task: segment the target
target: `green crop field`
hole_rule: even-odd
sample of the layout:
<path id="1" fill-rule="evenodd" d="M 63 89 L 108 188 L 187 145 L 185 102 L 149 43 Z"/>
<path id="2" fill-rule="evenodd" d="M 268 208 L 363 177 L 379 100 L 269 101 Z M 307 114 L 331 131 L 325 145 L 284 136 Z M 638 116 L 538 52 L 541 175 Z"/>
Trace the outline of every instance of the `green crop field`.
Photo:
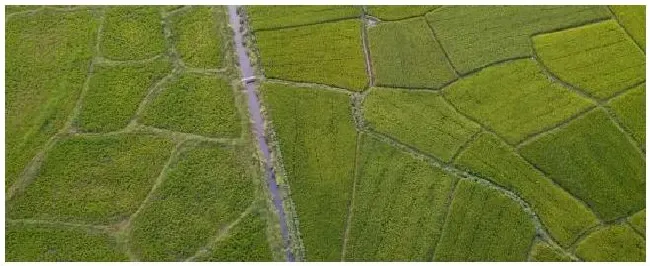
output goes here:
<path id="1" fill-rule="evenodd" d="M 645 262 L 646 234 L 646 139 L 645 6 L 549 5 L 527 6 L 288 5 L 204 6 L 73 6 L 5 5 L 5 261 L 14 262 L 266 262 L 270 261 L 365 262 L 385 261 L 458 262 Z"/>

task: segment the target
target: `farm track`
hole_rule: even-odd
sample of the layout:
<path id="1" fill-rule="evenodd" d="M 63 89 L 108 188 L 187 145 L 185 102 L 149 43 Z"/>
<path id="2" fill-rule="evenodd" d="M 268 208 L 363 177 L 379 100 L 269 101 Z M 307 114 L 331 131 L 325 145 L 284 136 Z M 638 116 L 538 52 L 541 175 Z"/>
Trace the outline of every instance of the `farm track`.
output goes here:
<path id="1" fill-rule="evenodd" d="M 361 20 L 362 22 L 361 37 L 366 66 L 366 70 L 368 77 L 368 86 L 372 88 L 375 84 L 375 80 L 372 65 L 372 60 L 369 46 L 368 29 L 371 24 L 366 16 L 367 16 L 367 6 L 362 6 Z"/>
<path id="2" fill-rule="evenodd" d="M 11 13 L 5 17 L 5 22 L 12 16 L 31 14 L 45 10 L 53 10 L 61 12 L 84 10 L 95 10 L 98 14 L 99 25 L 96 36 L 92 60 L 90 60 L 85 81 L 73 109 L 62 128 L 43 145 L 41 149 L 26 166 L 22 174 L 8 190 L 5 196 L 5 203 L 20 194 L 37 176 L 47 153 L 61 140 L 72 137 L 108 137 L 126 134 L 150 134 L 173 140 L 176 144 L 172 150 L 168 159 L 146 197 L 140 204 L 137 210 L 125 220 L 115 224 L 105 225 L 96 225 L 32 219 L 7 219 L 7 223 L 14 223 L 83 228 L 90 230 L 106 232 L 116 240 L 119 249 L 126 254 L 131 261 L 139 261 L 138 257 L 133 253 L 129 245 L 132 222 L 146 206 L 159 187 L 163 183 L 169 169 L 182 153 L 205 143 L 216 143 L 222 145 L 237 146 L 245 144 L 247 131 L 243 130 L 241 136 L 237 138 L 217 138 L 159 128 L 143 124 L 139 120 L 144 110 L 153 99 L 165 89 L 163 85 L 184 73 L 193 73 L 216 76 L 226 79 L 231 79 L 227 75 L 230 67 L 211 69 L 186 67 L 182 61 L 172 39 L 172 31 L 168 19 L 170 15 L 192 8 L 188 6 L 167 12 L 161 10 L 161 21 L 164 31 L 166 46 L 165 52 L 146 59 L 130 60 L 114 60 L 104 57 L 101 53 L 101 38 L 105 22 L 105 16 L 106 7 L 97 8 L 84 6 L 68 8 L 59 8 L 43 7 L 36 9 Z M 138 65 L 148 63 L 166 56 L 170 58 L 173 66 L 171 72 L 153 84 L 148 90 L 147 94 L 142 100 L 127 126 L 118 130 L 107 132 L 81 132 L 75 127 L 86 93 L 90 90 L 89 85 L 95 66 L 111 66 Z M 212 245 L 228 236 L 229 230 L 238 225 L 239 221 L 251 212 L 257 200 L 253 200 L 250 207 L 240 214 L 238 218 L 221 231 L 208 245 Z M 233 91 L 237 100 L 237 107 L 242 119 L 242 127 L 246 129 L 248 117 L 240 106 L 238 84 L 233 84 Z M 203 255 L 204 250 L 197 250 L 197 254 Z"/>

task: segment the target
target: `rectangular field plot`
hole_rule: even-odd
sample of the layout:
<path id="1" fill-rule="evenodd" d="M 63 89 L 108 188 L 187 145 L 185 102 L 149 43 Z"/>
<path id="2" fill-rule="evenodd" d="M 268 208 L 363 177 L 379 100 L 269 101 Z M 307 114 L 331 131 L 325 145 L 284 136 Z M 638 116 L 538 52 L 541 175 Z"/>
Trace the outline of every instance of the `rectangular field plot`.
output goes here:
<path id="1" fill-rule="evenodd" d="M 104 57 L 117 60 L 133 60 L 149 58 L 164 52 L 165 48 L 165 42 L 162 23 L 161 10 L 159 6 L 112 6 L 106 11 L 105 24 L 102 36 L 101 50 Z"/>
<path id="2" fill-rule="evenodd" d="M 367 7 L 367 13 L 372 16 L 381 20 L 391 21 L 392 20 L 398 20 L 413 17 L 422 16 L 431 11 L 440 7 L 441 6 L 394 6 L 371 6 Z"/>
<path id="3" fill-rule="evenodd" d="M 443 90 L 444 96 L 461 112 L 482 123 L 493 130 L 511 144 L 518 143 L 532 134 L 546 130 L 552 127 L 585 109 L 591 105 L 588 100 L 556 83 L 551 82 L 543 72 L 539 65 L 530 59 L 521 59 L 484 69 L 466 78 L 452 84 Z"/>
<path id="4" fill-rule="evenodd" d="M 533 40 L 535 50 L 540 61 L 554 74 L 560 79 L 597 98 L 602 99 L 610 97 L 618 92 L 645 80 L 645 53 L 635 45 L 633 41 L 613 19 L 603 22 L 557 32 L 535 36 Z"/>
<path id="5" fill-rule="evenodd" d="M 76 102 L 88 73 L 88 67 L 92 59 L 98 27 L 98 15 L 91 11 L 83 10 L 72 12 L 59 12 L 44 10 L 29 16 L 14 16 L 5 22 L 5 61 L 5 133 L 6 137 L 5 154 L 5 189 L 9 188 L 20 175 L 27 164 L 38 152 L 42 145 L 59 130 L 63 127 Z"/>
<path id="6" fill-rule="evenodd" d="M 457 186 L 444 229 L 440 241 L 435 250 L 434 260 L 439 261 L 522 261 L 526 259 L 529 248 L 535 234 L 535 229 L 529 215 L 525 213 L 519 204 L 496 190 L 488 188 L 472 181 L 461 180 Z"/>
<path id="7" fill-rule="evenodd" d="M 425 91 L 411 91 L 376 88 L 372 88 L 370 92 L 364 101 L 364 115 L 369 127 L 377 131 L 388 135 L 406 144 L 437 157 L 444 161 L 449 161 L 461 146 L 473 135 L 480 130 L 480 126 L 467 119 L 457 112 L 438 94 Z"/>
<path id="8" fill-rule="evenodd" d="M 572 260 L 570 257 L 564 254 L 560 251 L 545 242 L 540 241 L 536 241 L 531 251 L 531 260 L 535 262 L 571 262 Z"/>
<path id="9" fill-rule="evenodd" d="M 340 261 L 348 206 L 351 199 L 352 192 L 356 142 L 356 132 L 352 116 L 351 100 L 348 94 L 325 90 L 291 87 L 281 84 L 265 83 L 262 87 L 262 99 L 268 110 L 268 121 L 272 121 L 272 126 L 277 135 L 277 139 L 282 156 L 282 161 L 291 191 L 291 198 L 295 202 L 300 224 L 300 231 L 307 259 L 317 261 Z"/>
<path id="10" fill-rule="evenodd" d="M 598 224 L 596 216 L 585 206 L 576 199 L 559 187 L 519 156 L 506 144 L 490 133 L 482 133 L 469 147 L 457 157 L 456 164 L 489 180 L 517 194 L 529 203 L 551 235 L 559 244 L 566 247 L 572 243 L 583 233 L 590 228 Z"/>
<path id="11" fill-rule="evenodd" d="M 415 18 L 407 20 L 381 23 L 377 26 L 371 27 L 368 31 L 373 71 L 375 78 L 376 86 L 408 88 L 439 88 L 457 77 L 455 73 L 435 39 L 432 32 L 424 18 Z"/>
<path id="12" fill-rule="evenodd" d="M 80 114 L 77 123 L 81 131 L 92 132 L 107 132 L 117 130 L 125 127 L 136 112 L 139 105 L 152 87 L 166 75 L 171 73 L 171 64 L 168 57 L 163 57 L 150 62 L 135 65 L 109 66 L 95 66 L 89 85 L 88 91 L 83 101 Z"/>
<path id="13" fill-rule="evenodd" d="M 226 19 L 226 15 L 223 7 L 201 7 L 197 6 L 173 15 L 171 19 L 172 23 L 172 33 L 176 46 L 185 65 L 190 67 L 205 68 L 219 68 L 223 66 L 225 45 L 224 38 Z"/>
<path id="14" fill-rule="evenodd" d="M 363 90 L 368 84 L 361 38 L 361 22 L 358 18 L 341 21 L 300 27 L 258 32 L 256 34 L 257 44 L 265 74 L 269 78 L 280 79 L 303 82 L 320 83 L 357 91 Z"/>
<path id="15" fill-rule="evenodd" d="M 166 88 L 146 107 L 142 119 L 145 124 L 164 129 L 213 137 L 229 137 L 234 138 L 238 137 L 242 129 L 241 118 L 236 106 L 235 96 L 230 82 L 219 77 L 200 74 L 184 74 L 166 84 Z"/>
<path id="16" fill-rule="evenodd" d="M 196 261 L 217 262 L 268 262 L 273 260 L 266 233 L 266 220 L 263 219 L 259 211 L 256 210 L 246 216 L 220 240 L 213 246 L 209 248 L 208 255 L 200 258 Z"/>
<path id="17" fill-rule="evenodd" d="M 625 6 L 621 5 L 611 5 L 610 8 L 618 21 L 626 30 L 640 47 L 645 51 L 646 41 L 645 31 L 646 19 L 646 5 L 637 5 L 633 6 L 629 5 Z"/>
<path id="18" fill-rule="evenodd" d="M 606 7 L 597 6 L 458 6 L 447 6 L 427 14 L 426 18 L 434 29 L 440 42 L 449 55 L 452 63 L 461 74 L 467 73 L 489 64 L 511 58 L 529 56 L 533 54 L 530 44 L 530 35 L 543 32 L 548 32 L 563 28 L 585 24 L 595 20 L 608 18 L 610 14 Z"/>
<path id="19" fill-rule="evenodd" d="M 161 184 L 142 211 L 133 221 L 131 240 L 133 252 L 143 261 L 182 261 L 192 256 L 219 234 L 220 230 L 235 220 L 252 203 L 254 190 L 252 182 L 254 178 L 246 170 L 250 166 L 233 147 L 200 146 L 181 153 L 178 161 L 172 163 Z"/>
<path id="20" fill-rule="evenodd" d="M 531 161 L 557 183 L 572 194 L 581 199 L 603 220 L 609 221 L 628 216 L 634 211 L 642 209 L 645 204 L 645 162 L 642 154 L 638 150 L 613 123 L 605 112 L 598 108 L 571 122 L 565 127 L 552 131 L 531 143 L 521 147 L 520 153 Z"/>
<path id="21" fill-rule="evenodd" d="M 646 102 L 645 104 L 646 95 L 645 90 L 646 84 L 644 83 L 636 87 L 613 99 L 609 102 L 609 106 L 614 112 L 616 116 L 621 122 L 624 127 L 631 132 L 634 139 L 645 147 L 645 130 L 646 126 L 645 117 Z"/>
<path id="22" fill-rule="evenodd" d="M 316 24 L 348 18 L 357 18 L 361 16 L 362 10 L 356 6 L 328 6 L 325 5 L 321 6 L 247 6 L 246 11 L 249 18 L 250 24 L 253 31 L 265 30 L 281 28 L 304 25 Z"/>
<path id="23" fill-rule="evenodd" d="M 449 201 L 449 197 L 454 178 L 434 167 L 372 137 L 363 137 L 356 188 L 349 234 L 345 260 L 352 261 L 431 261 L 431 252 L 440 237 L 443 221 Z"/>
<path id="24" fill-rule="evenodd" d="M 20 219 L 24 218 L 97 224 L 108 224 L 122 221 L 136 211 L 140 203 L 146 196 L 167 159 L 172 148 L 172 143 L 167 140 L 145 135 L 123 135 L 107 137 L 76 137 L 60 141 L 48 153 L 37 177 L 24 191 L 7 203 L 6 217 Z"/>
<path id="25" fill-rule="evenodd" d="M 5 226 L 5 260 L 11 262 L 43 262 L 47 261 L 51 262 L 74 261 L 97 262 L 110 262 L 127 261 L 128 257 L 118 249 L 115 239 L 111 236 L 104 232 L 97 230 L 75 227 L 67 227 L 47 225 L 38 225 L 9 222 Z"/>
<path id="26" fill-rule="evenodd" d="M 576 255 L 582 259 L 587 261 L 608 262 L 606 261 L 619 262 L 645 262 L 646 256 L 645 239 L 641 236 L 634 232 L 630 226 L 624 224 L 620 225 L 616 224 L 599 230 L 586 237 L 583 241 L 579 243 L 576 249 Z"/>

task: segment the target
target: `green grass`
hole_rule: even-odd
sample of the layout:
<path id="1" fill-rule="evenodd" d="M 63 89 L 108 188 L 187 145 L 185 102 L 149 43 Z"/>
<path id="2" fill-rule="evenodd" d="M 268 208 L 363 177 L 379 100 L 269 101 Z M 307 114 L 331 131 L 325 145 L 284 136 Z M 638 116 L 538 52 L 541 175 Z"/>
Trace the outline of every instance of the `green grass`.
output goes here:
<path id="1" fill-rule="evenodd" d="M 154 84 L 171 72 L 171 66 L 168 58 L 164 57 L 148 63 L 134 65 L 114 66 L 95 66 L 93 75 L 90 80 L 88 93 L 85 96 L 77 123 L 81 131 L 92 132 L 107 132 L 117 130 L 125 127 L 134 115 L 140 103 Z"/>
<path id="2" fill-rule="evenodd" d="M 372 137 L 363 137 L 362 144 L 352 218 L 345 260 L 351 261 L 430 261 L 435 243 L 439 239 L 454 178 L 444 173 L 441 169 L 435 168 L 420 160 Z"/>
<path id="3" fill-rule="evenodd" d="M 263 100 L 267 109 L 269 121 L 273 121 L 273 128 L 276 133 L 283 159 L 283 164 L 292 193 L 291 197 L 295 204 L 300 223 L 300 233 L 306 252 L 306 258 L 315 261 L 340 261 L 344 229 L 347 216 L 347 207 L 352 194 L 356 142 L 356 131 L 352 117 L 351 100 L 347 94 L 332 91 L 303 88 L 295 88 L 281 84 L 265 83 L 262 87 Z"/>
<path id="4" fill-rule="evenodd" d="M 519 195 L 530 204 L 553 238 L 563 246 L 568 246 L 572 243 L 584 232 L 599 222 L 594 214 L 585 206 L 550 180 L 519 156 L 506 144 L 490 133 L 481 133 L 477 139 L 469 145 L 467 149 L 458 156 L 456 163 L 461 167 L 477 174 Z"/>
<path id="5" fill-rule="evenodd" d="M 259 32 L 256 33 L 257 46 L 259 50 L 266 77 L 271 78 L 303 82 L 320 83 L 357 91 L 363 90 L 368 83 L 361 38 L 361 21 L 356 19 L 301 27 Z"/>
<path id="6" fill-rule="evenodd" d="M 635 233 L 632 228 L 627 225 L 612 225 L 595 232 L 590 235 L 583 241 L 579 243 L 576 249 L 576 255 L 581 258 L 587 261 L 616 262 L 644 262 L 646 254 L 645 239 L 641 236 Z"/>
<path id="7" fill-rule="evenodd" d="M 95 231 L 91 231 L 81 228 L 72 228 L 50 226 L 13 223 L 5 224 L 5 260 L 12 262 L 65 262 L 74 261 L 97 262 L 105 262 L 128 261 L 127 256 L 118 250 L 115 239 L 103 232 Z"/>
<path id="8" fill-rule="evenodd" d="M 517 143 L 531 135 L 550 128 L 590 106 L 590 102 L 571 91 L 556 83 L 551 82 L 538 65 L 532 59 L 520 59 L 485 69 L 469 77 L 452 84 L 444 90 L 444 95 L 460 112 L 468 115 L 493 130 L 511 144 Z"/>
<path id="9" fill-rule="evenodd" d="M 444 161 L 449 161 L 461 146 L 473 135 L 480 130 L 479 125 L 475 124 L 458 113 L 438 94 L 424 91 L 413 91 L 373 88 L 364 101 L 363 108 L 364 116 L 369 127 L 375 130 L 391 136 L 406 144 L 437 157 Z"/>
<path id="10" fill-rule="evenodd" d="M 177 50 L 178 50 L 185 65 L 192 67 L 205 68 L 219 68 L 223 66 L 224 50 L 225 45 L 223 38 L 224 26 L 226 18 L 222 7 L 194 7 L 183 12 L 172 16 L 172 30 Z"/>
<path id="11" fill-rule="evenodd" d="M 444 229 L 439 243 L 435 251 L 435 261 L 524 261 L 527 257 L 529 248 L 535 232 L 531 218 L 525 213 L 519 204 L 498 191 L 490 189 L 472 181 L 460 180 L 457 186 Z"/>
<path id="12" fill-rule="evenodd" d="M 28 11 L 38 9 L 42 7 L 43 6 L 37 5 L 5 5 L 5 15 L 9 15 L 9 14 L 17 12 Z"/>
<path id="13" fill-rule="evenodd" d="M 381 20 L 391 21 L 392 20 L 398 20 L 413 17 L 422 16 L 431 11 L 440 7 L 441 6 L 396 6 L 390 5 L 392 6 L 371 6 L 367 7 L 368 14 Z"/>
<path id="14" fill-rule="evenodd" d="M 460 6 L 445 6 L 434 12 L 428 13 L 426 17 L 430 24 L 435 29 L 436 35 L 442 46 L 447 52 L 452 63 L 461 74 L 465 74 L 479 68 L 498 61 L 516 57 L 527 57 L 533 55 L 530 43 L 530 35 L 585 24 L 594 20 L 608 18 L 610 14 L 606 7 L 598 6 Z"/>
<path id="15" fill-rule="evenodd" d="M 172 145 L 170 141 L 151 136 L 137 135 L 122 135 L 106 137 L 77 137 L 61 140 L 48 153 L 39 174 L 26 190 L 7 203 L 6 217 L 11 218 L 25 218 L 96 224 L 107 224 L 121 221 L 129 217 L 131 213 L 135 212 L 148 193 L 169 155 Z"/>
<path id="16" fill-rule="evenodd" d="M 609 106 L 614 112 L 616 116 L 621 122 L 623 126 L 629 130 L 636 141 L 645 146 L 645 98 L 646 100 L 645 91 L 645 83 L 644 83 L 636 87 L 613 99 L 609 102 Z"/>
<path id="17" fill-rule="evenodd" d="M 454 71 L 434 37 L 424 17 L 406 20 L 380 24 L 368 30 L 369 42 L 373 70 L 376 85 L 388 87 L 427 88 L 439 88 L 457 77 Z"/>
<path id="18" fill-rule="evenodd" d="M 532 40 L 539 59 L 546 67 L 560 79 L 597 98 L 602 99 L 610 97 L 618 92 L 645 80 L 645 53 L 635 45 L 633 41 L 618 24 L 614 19 L 603 22 L 553 33 L 535 36 Z"/>
<path id="19" fill-rule="evenodd" d="M 560 251 L 545 242 L 540 241 L 536 241 L 532 248 L 531 253 L 531 260 L 535 262 L 571 262 L 572 260 L 570 257 L 564 254 Z"/>
<path id="20" fill-rule="evenodd" d="M 353 6 L 333 6 L 322 5 L 318 6 L 247 6 L 246 11 L 248 15 L 250 24 L 253 31 L 265 30 L 286 27 L 315 24 L 347 18 L 357 18 L 361 16 L 362 11 L 359 7 Z"/>
<path id="21" fill-rule="evenodd" d="M 632 227 L 645 236 L 646 226 L 646 221 L 645 216 L 646 218 L 646 213 L 645 209 L 643 209 L 635 214 L 629 218 L 629 222 Z"/>
<path id="22" fill-rule="evenodd" d="M 267 241 L 266 228 L 266 222 L 262 217 L 260 213 L 256 210 L 242 219 L 240 223 L 230 230 L 225 238 L 216 243 L 216 245 L 210 249 L 211 251 L 208 257 L 200 259 L 200 261 L 225 262 L 268 262 L 273 260 L 270 247 Z"/>
<path id="23" fill-rule="evenodd" d="M 629 5 L 625 6 L 621 5 L 611 5 L 610 8 L 614 14 L 620 24 L 622 25 L 635 41 L 635 42 L 641 46 L 645 52 L 646 41 L 645 32 L 645 22 L 646 18 L 645 13 L 646 5 L 635 5 L 633 6 Z"/>
<path id="24" fill-rule="evenodd" d="M 118 60 L 132 60 L 149 58 L 164 52 L 165 48 L 165 41 L 163 32 L 162 19 L 160 12 L 160 8 L 156 6 L 112 6 L 107 9 L 105 16 L 105 25 L 103 30 L 101 47 L 102 55 L 108 58 Z"/>
<path id="25" fill-rule="evenodd" d="M 98 21 L 92 11 L 58 12 L 46 10 L 28 16 L 16 16 L 5 23 L 5 102 L 5 191 L 18 179 L 26 165 L 38 152 L 48 139 L 61 129 L 74 107 L 87 75 L 89 65 L 93 55 L 98 26 Z"/>
<path id="26" fill-rule="evenodd" d="M 572 194 L 586 202 L 603 220 L 610 221 L 622 217 L 629 216 L 632 211 L 642 209 L 645 204 L 645 162 L 641 153 L 637 149 L 614 124 L 604 111 L 599 108 L 592 111 L 580 118 L 571 122 L 565 127 L 547 134 L 520 149 L 521 154 L 531 161 L 557 183 Z"/>
<path id="27" fill-rule="evenodd" d="M 133 222 L 132 236 L 131 240 L 133 252 L 144 261 L 181 261 L 188 258 L 219 234 L 220 229 L 232 222 L 252 203 L 254 190 L 251 177 L 247 171 L 248 166 L 233 147 L 201 146 L 181 154 L 179 160 L 171 165 L 166 177 L 149 202 Z"/>
<path id="28" fill-rule="evenodd" d="M 146 124 L 165 129 L 214 137 L 238 137 L 241 131 L 241 119 L 235 104 L 235 97 L 230 82 L 218 77 L 199 74 L 183 74 L 178 79 L 167 84 L 167 88 L 150 103 L 145 109 L 142 120 Z"/>

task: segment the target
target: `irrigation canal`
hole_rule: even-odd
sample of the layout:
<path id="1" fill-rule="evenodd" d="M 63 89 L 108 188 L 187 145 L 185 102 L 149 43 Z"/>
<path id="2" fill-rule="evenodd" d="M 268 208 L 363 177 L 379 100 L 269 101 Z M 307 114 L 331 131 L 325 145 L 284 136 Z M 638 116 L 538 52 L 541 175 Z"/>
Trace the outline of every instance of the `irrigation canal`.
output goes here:
<path id="1" fill-rule="evenodd" d="M 274 170 L 271 164 L 270 157 L 270 153 L 264 133 L 264 122 L 261 113 L 260 104 L 255 89 L 255 78 L 253 69 L 250 63 L 250 59 L 243 44 L 243 37 L 240 29 L 242 26 L 242 18 L 237 13 L 237 6 L 229 5 L 228 10 L 230 24 L 233 29 L 236 52 L 238 57 L 239 67 L 242 74 L 242 81 L 248 96 L 248 110 L 253 122 L 253 131 L 256 137 L 260 151 L 263 156 L 263 160 L 268 188 L 272 196 L 273 203 L 279 215 L 280 227 L 287 259 L 289 261 L 294 261 L 294 257 L 291 248 L 282 198 L 279 191 Z"/>

